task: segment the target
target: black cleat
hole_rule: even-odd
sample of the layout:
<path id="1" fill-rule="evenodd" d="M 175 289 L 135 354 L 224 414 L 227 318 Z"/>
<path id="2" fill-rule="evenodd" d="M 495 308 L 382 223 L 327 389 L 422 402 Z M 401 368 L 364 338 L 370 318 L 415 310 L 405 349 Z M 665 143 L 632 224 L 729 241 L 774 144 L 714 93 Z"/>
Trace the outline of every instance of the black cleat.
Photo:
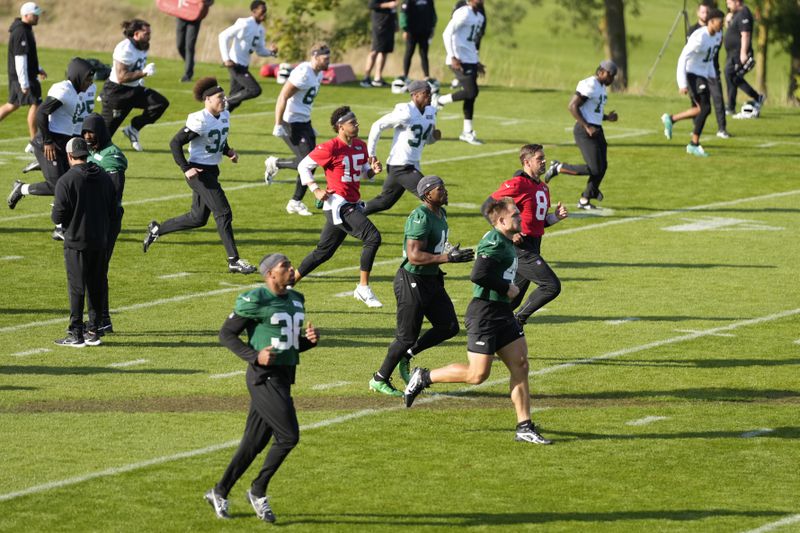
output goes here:
<path id="1" fill-rule="evenodd" d="M 412 371 L 410 379 L 404 391 L 404 400 L 406 408 L 410 408 L 416 398 L 428 385 L 425 384 L 425 374 L 429 371 L 426 369 L 417 367 Z"/>
<path id="2" fill-rule="evenodd" d="M 63 227 L 59 226 L 56 226 L 53 231 L 52 234 L 52 239 L 58 241 L 63 241 L 65 240 L 65 236 Z"/>
<path id="3" fill-rule="evenodd" d="M 34 160 L 22 169 L 22 173 L 28 173 L 32 171 L 39 170 L 41 170 L 41 166 L 38 160 Z"/>
<path id="4" fill-rule="evenodd" d="M 548 445 L 552 444 L 552 441 L 544 438 L 541 434 L 537 432 L 535 426 L 531 423 L 524 427 L 516 429 L 515 441 L 526 442 L 535 444 Z"/>
<path id="5" fill-rule="evenodd" d="M 17 204 L 24 196 L 21 191 L 22 188 L 25 183 L 19 180 L 15 180 L 10 193 L 7 198 L 7 203 L 9 208 L 13 210 Z"/>
<path id="6" fill-rule="evenodd" d="M 69 347 L 82 348 L 85 346 L 84 336 L 81 332 L 77 332 L 69 331 L 65 338 L 56 340 L 54 341 L 56 345 Z"/>
<path id="7" fill-rule="evenodd" d="M 229 262 L 228 267 L 230 273 L 253 274 L 252 273 L 256 272 L 257 268 L 244 259 L 240 258 Z"/>
<path id="8" fill-rule="evenodd" d="M 551 180 L 553 178 L 559 174 L 559 167 L 561 163 L 557 160 L 552 160 L 545 174 L 544 175 L 544 179 L 545 183 L 549 183 Z"/>
<path id="9" fill-rule="evenodd" d="M 84 341 L 86 345 L 91 346 L 97 346 L 101 344 L 100 334 L 96 331 L 87 331 L 84 335 Z"/>
<path id="10" fill-rule="evenodd" d="M 154 220 L 149 223 L 148 227 L 148 231 L 146 236 L 143 242 L 143 252 L 146 253 L 151 245 L 157 240 L 159 236 L 158 232 L 160 225 Z"/>

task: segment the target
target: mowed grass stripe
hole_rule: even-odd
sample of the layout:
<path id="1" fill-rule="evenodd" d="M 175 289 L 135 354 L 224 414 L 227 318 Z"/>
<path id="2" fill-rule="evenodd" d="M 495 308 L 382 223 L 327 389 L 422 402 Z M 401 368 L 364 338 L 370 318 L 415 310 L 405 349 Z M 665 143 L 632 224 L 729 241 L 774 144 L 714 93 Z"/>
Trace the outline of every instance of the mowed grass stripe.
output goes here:
<path id="1" fill-rule="evenodd" d="M 94 479 L 111 476 L 169 462 L 198 456 L 238 446 L 238 439 L 206 447 L 161 457 L 51 482 L 0 495 L 0 501 L 8 501 L 21 497 L 73 485 Z M 720 331 L 727 331 L 749 326 L 761 324 L 800 314 L 800 307 L 760 317 L 738 321 L 725 326 L 713 328 L 696 333 L 653 342 L 563 364 L 560 364 L 530 372 L 529 376 L 542 375 L 602 360 L 612 359 L 666 345 L 684 342 L 715 334 Z M 340 416 L 304 425 L 300 429 L 304 431 L 326 427 L 365 417 L 404 409 L 403 404 L 392 407 L 377 409 L 364 409 Z M 454 398 L 461 394 L 478 389 L 491 387 L 505 383 L 508 377 L 502 379 L 488 380 L 481 384 L 462 388 L 445 394 L 436 394 L 421 398 L 415 403 L 419 405 Z"/>

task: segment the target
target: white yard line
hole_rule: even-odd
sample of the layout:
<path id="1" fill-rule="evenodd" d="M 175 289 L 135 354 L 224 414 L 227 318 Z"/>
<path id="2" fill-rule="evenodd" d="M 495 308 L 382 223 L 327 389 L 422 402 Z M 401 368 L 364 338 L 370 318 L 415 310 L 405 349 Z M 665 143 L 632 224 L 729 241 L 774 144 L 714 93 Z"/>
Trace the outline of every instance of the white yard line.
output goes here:
<path id="1" fill-rule="evenodd" d="M 177 273 L 161 275 L 157 276 L 157 278 L 162 279 L 171 279 L 185 277 L 190 276 L 191 274 L 187 272 L 177 272 Z"/>
<path id="2" fill-rule="evenodd" d="M 135 360 L 120 362 L 109 364 L 108 367 L 113 368 L 123 368 L 127 367 L 140 365 L 148 362 L 148 360 L 144 359 Z"/>
<path id="3" fill-rule="evenodd" d="M 665 420 L 669 420 L 671 417 L 659 416 L 648 416 L 643 418 L 629 421 L 624 424 L 631 426 L 640 426 L 647 425 L 654 422 Z"/>
<path id="4" fill-rule="evenodd" d="M 607 320 L 603 322 L 610 325 L 620 325 L 629 323 L 639 321 L 640 319 L 636 317 L 627 317 L 622 319 Z"/>
<path id="5" fill-rule="evenodd" d="M 47 353 L 53 350 L 46 348 L 37 348 L 33 349 L 10 354 L 11 356 L 18 357 L 23 357 L 43 353 Z"/>
<path id="6" fill-rule="evenodd" d="M 242 370 L 237 370 L 239 371 L 235 371 L 226 373 L 210 375 L 209 378 L 212 379 L 221 379 L 242 375 L 244 375 L 246 372 Z"/>
<path id="7" fill-rule="evenodd" d="M 689 329 L 675 329 L 673 330 L 677 332 L 688 333 L 695 333 L 699 330 Z M 736 335 L 735 334 L 725 333 L 720 333 L 713 336 L 720 337 L 736 337 Z"/>
<path id="8" fill-rule="evenodd" d="M 788 525 L 800 523 L 800 514 L 796 514 L 794 515 L 788 516 L 780 520 L 766 524 L 758 528 L 747 531 L 743 533 L 764 533 L 778 529 Z"/>
<path id="9" fill-rule="evenodd" d="M 23 256 L 13 255 L 8 255 L 10 256 L 6 256 L 0 257 L 0 260 L 5 261 L 20 260 L 25 258 Z"/>
<path id="10" fill-rule="evenodd" d="M 311 387 L 314 390 L 326 390 L 344 386 L 349 385 L 353 382 L 343 381 L 337 381 L 337 382 L 322 384 L 315 385 Z"/>
<path id="11" fill-rule="evenodd" d="M 237 446 L 239 439 L 228 442 L 112 468 L 55 481 L 0 495 L 0 502 L 77 484 L 86 481 L 132 471 L 155 465 L 206 454 Z M 530 375 L 542 375 L 596 361 L 610 359 L 662 346 L 695 339 L 725 331 L 772 321 L 800 314 L 800 307 L 756 318 L 738 321 L 725 326 L 713 328 L 693 334 L 657 341 L 634 347 L 622 349 L 597 356 L 557 365 L 530 372 Z M 400 404 L 396 406 L 378 409 L 367 409 L 301 426 L 303 431 L 325 427 L 377 414 L 406 409 Z M 456 394 L 498 385 L 508 382 L 506 377 L 499 379 L 489 380 L 481 384 L 452 391 L 448 394 L 432 394 L 418 399 L 414 404 L 421 405 L 451 398 Z"/>

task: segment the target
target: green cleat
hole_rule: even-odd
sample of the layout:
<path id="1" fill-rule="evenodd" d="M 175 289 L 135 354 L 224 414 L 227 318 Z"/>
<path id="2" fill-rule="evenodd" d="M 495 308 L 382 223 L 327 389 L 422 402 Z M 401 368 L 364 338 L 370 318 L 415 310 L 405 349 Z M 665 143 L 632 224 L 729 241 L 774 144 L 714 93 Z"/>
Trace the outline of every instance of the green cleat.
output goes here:
<path id="1" fill-rule="evenodd" d="M 402 397 L 403 393 L 395 388 L 389 381 L 378 381 L 373 378 L 369 380 L 369 388 L 374 391 L 390 396 L 397 397 Z"/>
<path id="2" fill-rule="evenodd" d="M 672 134 L 673 122 L 671 117 L 668 113 L 664 113 L 661 118 L 664 128 L 664 134 L 667 139 L 670 140 L 672 139 Z"/>
<path id="3" fill-rule="evenodd" d="M 408 384 L 411 378 L 410 364 L 410 360 L 406 357 L 402 357 L 398 366 L 399 374 L 400 372 L 401 377 L 406 384 Z"/>

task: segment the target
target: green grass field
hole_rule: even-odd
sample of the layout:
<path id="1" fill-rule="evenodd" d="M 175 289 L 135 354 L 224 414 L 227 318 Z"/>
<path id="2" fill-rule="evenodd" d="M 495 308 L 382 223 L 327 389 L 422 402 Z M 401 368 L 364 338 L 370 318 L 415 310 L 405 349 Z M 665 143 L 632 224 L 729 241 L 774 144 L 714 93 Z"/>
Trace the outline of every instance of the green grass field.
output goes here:
<path id="1" fill-rule="evenodd" d="M 691 126 L 681 122 L 671 143 L 661 134 L 659 115 L 684 108 L 685 99 L 611 95 L 609 105 L 621 118 L 607 127 L 610 167 L 603 186 L 605 209 L 595 216 L 577 213 L 547 232 L 542 252 L 564 283 L 561 296 L 536 315 L 526 330 L 531 362 L 533 418 L 556 443 L 548 448 L 512 442 L 514 418 L 502 364 L 482 387 L 435 386 L 408 411 L 395 400 L 369 393 L 366 386 L 393 336 L 395 308 L 391 282 L 400 260 L 403 221 L 417 202 L 407 194 L 393 210 L 373 217 L 383 236 L 372 285 L 385 307 L 371 311 L 349 296 L 357 280 L 359 245 L 349 239 L 331 261 L 297 286 L 307 299 L 308 316 L 322 331 L 321 347 L 304 354 L 294 392 L 302 429 L 301 441 L 269 487 L 281 527 L 294 531 L 440 531 L 458 528 L 479 531 L 750 531 L 797 531 L 799 520 L 800 290 L 798 283 L 800 118 L 795 110 L 769 105 L 759 120 L 730 121 L 731 140 L 717 140 L 712 117 L 703 142 L 711 157 L 702 161 L 683 153 Z M 169 153 L 168 141 L 198 104 L 192 101 L 176 62 L 159 61 L 159 74 L 151 82 L 173 102 L 160 122 L 143 130 L 144 153 L 134 153 L 120 134 L 116 140 L 130 158 L 123 227 L 111 267 L 111 304 L 116 332 L 100 348 L 66 349 L 53 344 L 67 326 L 67 297 L 61 245 L 50 239 L 49 199 L 28 198 L 0 215 L 0 272 L 6 280 L 0 313 L 0 531 L 203 531 L 263 529 L 244 498 L 253 470 L 231 492 L 232 521 L 220 523 L 201 497 L 222 473 L 242 432 L 248 401 L 241 360 L 219 346 L 216 335 L 238 292 L 259 282 L 256 276 L 226 275 L 224 252 L 214 227 L 163 237 L 143 256 L 140 245 L 148 221 L 180 215 L 189 208 L 190 192 Z M 564 90 L 482 87 L 474 127 L 487 143 L 479 148 L 459 142 L 460 110 L 449 106 L 439 117 L 445 140 L 425 150 L 424 170 L 444 176 L 450 191 L 451 240 L 472 246 L 488 228 L 476 207 L 519 167 L 514 153 L 523 142 L 544 142 L 549 158 L 577 161 L 567 103 L 575 83 L 592 71 L 570 70 Z M 264 155 L 288 153 L 282 141 L 270 136 L 276 84 L 264 81 L 264 95 L 236 110 L 230 141 L 242 156 L 238 166 L 225 161 L 221 177 L 234 211 L 234 227 L 242 256 L 255 262 L 266 252 L 283 251 L 298 264 L 316 243 L 323 216 L 301 218 L 284 213 L 294 176 L 284 171 L 269 189 L 262 180 Z M 389 92 L 347 87 L 323 87 L 313 117 L 321 139 L 329 139 L 328 116 L 337 105 L 352 104 L 366 133 L 371 122 L 401 99 Z M 20 112 L 2 123 L 0 142 L 0 185 L 8 189 L 26 161 L 24 120 Z M 428 368 L 466 359 L 464 333 L 414 360 Z M 470 298 L 469 265 L 446 266 L 448 290 L 461 317 Z M 559 176 L 551 184 L 553 199 L 573 208 L 584 183 L 579 177 Z M 49 63 L 65 64 L 71 51 L 42 51 Z M 382 178 L 362 186 L 362 196 L 370 199 L 380 188 Z M 386 137 L 378 148 L 384 159 L 390 143 Z"/>

